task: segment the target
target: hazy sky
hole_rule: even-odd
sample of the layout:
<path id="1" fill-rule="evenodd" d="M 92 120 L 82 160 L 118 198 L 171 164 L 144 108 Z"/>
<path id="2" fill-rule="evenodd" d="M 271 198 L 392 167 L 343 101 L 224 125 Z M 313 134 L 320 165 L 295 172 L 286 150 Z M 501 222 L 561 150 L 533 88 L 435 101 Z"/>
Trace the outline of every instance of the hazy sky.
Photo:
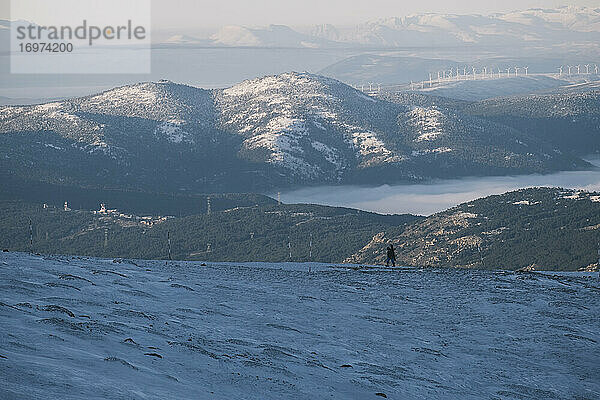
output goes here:
<path id="1" fill-rule="evenodd" d="M 153 26 L 158 29 L 179 26 L 186 28 L 204 26 L 208 27 L 226 24 L 255 25 L 280 24 L 293 25 L 308 25 L 324 23 L 343 24 L 350 24 L 386 16 L 401 16 L 414 13 L 429 12 L 461 13 L 489 13 L 541 7 L 547 8 L 568 5 L 600 7 L 598 0 L 573 0 L 565 2 L 564 0 L 421 0 L 417 1 L 395 0 L 216 0 L 173 0 L 167 1 L 153 0 Z"/>
<path id="2" fill-rule="evenodd" d="M 547 8 L 568 5 L 600 7 L 598 0 L 423 0 L 416 1 L 395 0 L 152 0 L 153 29 L 208 29 L 228 24 L 251 25 L 285 24 L 290 25 L 309 25 L 327 23 L 342 25 L 362 22 L 380 17 L 397 16 L 426 12 L 462 13 L 480 13 L 484 14 L 530 8 L 543 7 Z M 0 18 L 8 18 L 7 12 L 9 0 L 0 0 Z"/>

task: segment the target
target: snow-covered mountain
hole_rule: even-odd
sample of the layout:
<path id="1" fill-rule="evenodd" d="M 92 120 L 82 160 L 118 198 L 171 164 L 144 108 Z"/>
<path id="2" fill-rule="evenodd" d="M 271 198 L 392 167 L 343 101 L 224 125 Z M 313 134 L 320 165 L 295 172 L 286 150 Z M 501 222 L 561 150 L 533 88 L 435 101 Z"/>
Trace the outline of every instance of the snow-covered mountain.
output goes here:
<path id="1" fill-rule="evenodd" d="M 314 29 L 314 34 L 322 38 L 347 43 L 375 46 L 396 47 L 439 46 L 465 44 L 493 44 L 505 46 L 510 45 L 567 43 L 571 41 L 592 42 L 600 38 L 600 9 L 568 6 L 554 9 L 533 9 L 508 13 L 485 15 L 465 15 L 429 13 L 398 17 L 391 17 L 368 22 L 351 28 L 341 29 Z"/>
<path id="2" fill-rule="evenodd" d="M 587 164 L 514 129 L 481 118 L 464 115 L 449 105 L 419 105 L 407 100 L 390 102 L 373 98 L 336 80 L 306 73 L 287 73 L 246 81 L 227 89 L 210 91 L 165 81 L 125 86 L 87 97 L 32 106 L 8 106 L 0 108 L 0 139 L 9 151 L 2 160 L 3 170 L 21 176 L 41 176 L 45 179 L 84 182 L 116 182 L 120 184 L 164 187 L 168 185 L 189 189 L 226 188 L 230 191 L 284 184 L 339 182 L 384 182 L 479 174 L 542 172 L 583 167 Z"/>
<path id="3" fill-rule="evenodd" d="M 336 42 L 319 37 L 297 31 L 285 25 L 272 25 L 274 24 L 263 27 L 249 27 L 237 25 L 225 25 L 208 35 L 204 34 L 193 35 L 179 34 L 174 34 L 162 40 L 158 43 L 168 45 L 200 45 L 210 47 L 275 47 L 298 48 L 313 48 L 339 46 Z"/>
<path id="4" fill-rule="evenodd" d="M 378 47 L 413 47 L 430 46 L 434 47 L 464 45 L 532 46 L 566 44 L 574 42 L 592 44 L 600 39 L 600 8 L 591 8 L 568 6 L 552 9 L 533 9 L 488 15 L 472 14 L 467 15 L 432 13 L 383 18 L 366 22 L 355 26 L 337 26 L 330 24 L 323 24 L 312 27 L 295 29 L 281 25 L 272 25 L 264 27 L 250 27 L 235 25 L 224 26 L 201 42 L 206 45 L 216 46 L 303 47 L 324 47 L 344 45 Z M 177 37 L 169 42 L 176 43 Z"/>
<path id="5" fill-rule="evenodd" d="M 397 107 L 374 99 L 336 80 L 314 75 L 290 73 L 247 81 L 218 93 L 217 102 L 220 112 L 222 125 L 225 130 L 239 134 L 246 138 L 243 143 L 242 152 L 248 157 L 276 164 L 305 177 L 320 177 L 325 172 L 340 176 L 345 170 L 356 166 L 365 167 L 395 163 L 402 157 L 394 154 L 383 141 L 382 132 L 374 129 L 373 124 L 383 121 L 388 117 L 393 117 Z"/>
<path id="6" fill-rule="evenodd" d="M 264 28 L 252 28 L 233 25 L 223 27 L 217 32 L 210 37 L 212 44 L 220 46 L 228 46 L 243 47 L 247 46 L 270 47 L 305 47 L 309 48 L 320 47 L 331 43 L 321 38 L 309 36 L 296 31 L 285 25 L 270 25 Z"/>
<path id="7" fill-rule="evenodd" d="M 216 263 L 121 260 L 0 253 L 0 399 L 126 398 L 141 399 L 327 399 L 520 398 L 594 398 L 600 390 L 597 378 L 599 371 L 597 277 L 583 273 L 529 274 L 448 269 L 390 269 L 349 265 L 335 266 L 312 263 L 310 275 L 307 264 Z"/>

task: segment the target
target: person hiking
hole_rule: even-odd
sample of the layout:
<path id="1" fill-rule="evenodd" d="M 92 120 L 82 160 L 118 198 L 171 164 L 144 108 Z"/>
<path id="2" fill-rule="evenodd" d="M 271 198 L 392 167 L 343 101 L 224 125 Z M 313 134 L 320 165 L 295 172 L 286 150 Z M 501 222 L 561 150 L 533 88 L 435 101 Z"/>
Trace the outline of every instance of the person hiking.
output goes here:
<path id="1" fill-rule="evenodd" d="M 396 260 L 395 250 L 393 246 L 393 245 L 387 247 L 387 253 L 386 266 L 389 266 L 390 261 L 392 262 L 392 266 L 395 267 L 395 258 Z"/>

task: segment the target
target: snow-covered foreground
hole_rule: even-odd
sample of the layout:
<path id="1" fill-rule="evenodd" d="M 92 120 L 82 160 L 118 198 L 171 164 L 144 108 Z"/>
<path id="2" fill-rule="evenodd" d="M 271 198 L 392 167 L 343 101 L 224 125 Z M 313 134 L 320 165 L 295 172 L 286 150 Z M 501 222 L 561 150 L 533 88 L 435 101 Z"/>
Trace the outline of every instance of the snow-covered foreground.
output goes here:
<path id="1" fill-rule="evenodd" d="M 313 264 L 309 274 L 307 264 L 209 264 L 156 261 L 117 262 L 92 258 L 46 257 L 0 252 L 0 399 L 73 399 L 88 398 L 133 399 L 359 399 L 379 398 L 406 399 L 547 399 L 600 398 L 600 314 L 598 278 L 589 274 L 529 274 L 432 269 L 427 270 L 343 267 Z"/>

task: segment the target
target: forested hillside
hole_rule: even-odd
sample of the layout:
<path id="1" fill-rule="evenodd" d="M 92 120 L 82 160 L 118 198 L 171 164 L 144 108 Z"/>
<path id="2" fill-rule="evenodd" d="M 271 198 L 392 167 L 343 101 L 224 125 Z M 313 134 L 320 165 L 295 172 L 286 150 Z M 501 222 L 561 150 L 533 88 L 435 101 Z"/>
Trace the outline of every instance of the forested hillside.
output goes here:
<path id="1" fill-rule="evenodd" d="M 551 188 L 532 188 L 488 197 L 465 203 L 417 222 L 398 234 L 382 232 L 359 252 L 348 258 L 348 262 L 371 263 L 380 263 L 384 261 L 385 247 L 393 243 L 397 248 L 399 264 L 417 266 L 439 266 L 514 270 L 524 268 L 556 270 L 575 270 L 595 264 L 598 259 L 598 244 L 600 240 L 600 194 Z"/>
<path id="2" fill-rule="evenodd" d="M 45 208 L 40 204 L 6 200 L 0 202 L 0 247 L 4 249 L 48 253 L 155 259 L 168 259 L 170 238 L 172 259 L 231 261 L 308 261 L 339 262 L 362 247 L 377 232 L 390 229 L 397 230 L 409 223 L 422 218 L 409 215 L 396 215 L 386 216 L 349 209 L 312 205 L 271 205 L 238 207 L 222 211 L 179 217 L 153 216 L 137 216 L 118 212 L 100 213 L 78 210 L 67 211 L 51 206 Z M 29 223 L 31 219 L 33 242 L 31 246 Z"/>

